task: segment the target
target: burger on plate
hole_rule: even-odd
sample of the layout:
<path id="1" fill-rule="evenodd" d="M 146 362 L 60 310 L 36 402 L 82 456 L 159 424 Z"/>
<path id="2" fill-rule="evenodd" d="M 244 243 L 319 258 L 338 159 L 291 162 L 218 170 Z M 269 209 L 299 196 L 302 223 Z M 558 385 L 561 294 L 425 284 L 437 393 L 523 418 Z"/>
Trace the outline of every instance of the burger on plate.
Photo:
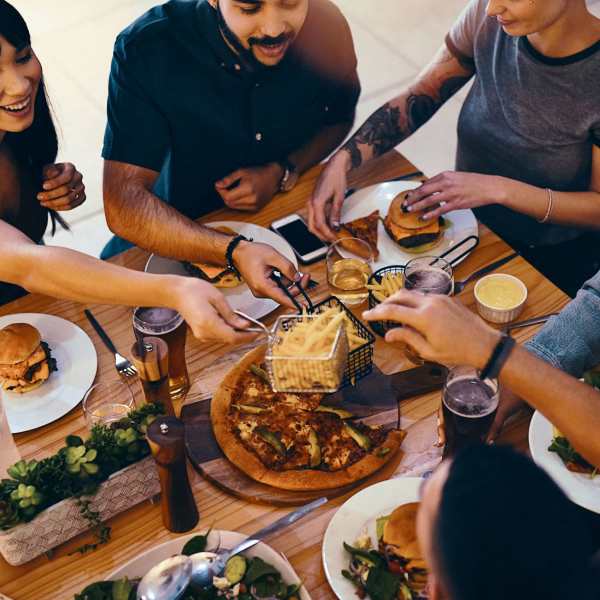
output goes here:
<path id="1" fill-rule="evenodd" d="M 382 542 L 387 556 L 398 560 L 408 574 L 411 587 L 416 590 L 424 589 L 427 582 L 427 568 L 418 542 L 416 530 L 416 517 L 420 503 L 407 503 L 397 508 L 385 523 Z"/>
<path id="2" fill-rule="evenodd" d="M 443 217 L 433 221 L 423 221 L 421 218 L 424 213 L 423 211 L 408 212 L 404 210 L 403 205 L 408 192 L 400 192 L 390 204 L 388 212 L 384 220 L 384 226 L 388 234 L 405 252 L 414 253 L 427 252 L 439 244 L 443 237 L 445 223 Z"/>
<path id="3" fill-rule="evenodd" d="M 17 393 L 27 393 L 42 385 L 49 378 L 51 373 L 57 369 L 55 360 L 51 355 L 51 351 L 49 347 L 41 338 L 40 332 L 31 325 L 23 323 L 14 323 L 0 330 L 0 382 L 4 390 Z"/>
<path id="4" fill-rule="evenodd" d="M 187 272 L 192 276 L 197 277 L 212 284 L 218 288 L 232 288 L 240 285 L 244 282 L 234 271 L 226 267 L 213 265 L 208 263 L 194 262 L 188 262 L 184 261 L 183 264 Z M 225 226 L 220 226 L 213 229 L 229 235 L 237 235 L 237 232 Z"/>

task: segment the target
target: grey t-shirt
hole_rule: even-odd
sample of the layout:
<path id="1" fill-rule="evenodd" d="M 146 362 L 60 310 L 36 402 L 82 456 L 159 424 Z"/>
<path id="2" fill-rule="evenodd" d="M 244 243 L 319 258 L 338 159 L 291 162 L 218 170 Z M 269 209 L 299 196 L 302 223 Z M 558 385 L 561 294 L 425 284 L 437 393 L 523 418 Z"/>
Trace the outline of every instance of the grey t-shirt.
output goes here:
<path id="1" fill-rule="evenodd" d="M 447 36 L 448 49 L 460 58 L 472 61 L 476 71 L 475 80 L 461 111 L 458 124 L 457 170 L 499 175 L 540 187 L 561 191 L 588 191 L 590 183 L 593 145 L 600 146 L 600 41 L 590 48 L 570 57 L 558 59 L 548 58 L 537 52 L 525 37 L 512 37 L 506 34 L 496 19 L 486 16 L 487 0 L 471 0 Z M 476 210 L 477 217 L 493 227 L 505 240 L 538 245 L 554 244 L 579 237 L 581 230 L 553 225 L 541 225 L 536 220 L 497 205 L 492 205 Z"/>

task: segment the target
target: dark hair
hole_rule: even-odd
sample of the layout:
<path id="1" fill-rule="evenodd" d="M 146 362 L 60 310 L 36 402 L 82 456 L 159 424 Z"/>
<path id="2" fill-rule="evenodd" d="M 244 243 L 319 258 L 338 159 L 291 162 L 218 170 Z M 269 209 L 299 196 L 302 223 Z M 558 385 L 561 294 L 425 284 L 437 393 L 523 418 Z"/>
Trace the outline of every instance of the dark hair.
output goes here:
<path id="1" fill-rule="evenodd" d="M 27 130 L 17 133 L 7 132 L 4 139 L 11 149 L 20 165 L 30 170 L 38 189 L 42 184 L 43 166 L 55 162 L 58 149 L 58 141 L 43 80 L 42 77 L 35 100 L 35 115 L 33 123 Z M 31 41 L 29 30 L 23 18 L 17 10 L 5 0 L 0 0 L 0 34 L 13 46 L 19 50 L 30 45 Z M 68 229 L 67 225 L 61 217 L 53 211 L 49 211 L 52 224 L 52 233 L 54 234 L 57 222 Z"/>
<path id="2" fill-rule="evenodd" d="M 579 511 L 548 476 L 525 456 L 505 447 L 473 446 L 458 454 L 451 464 L 443 491 L 434 533 L 434 545 L 441 578 L 452 600 L 532 600 L 598 599 L 598 589 L 592 573 L 591 558 L 594 550 L 590 534 Z"/>

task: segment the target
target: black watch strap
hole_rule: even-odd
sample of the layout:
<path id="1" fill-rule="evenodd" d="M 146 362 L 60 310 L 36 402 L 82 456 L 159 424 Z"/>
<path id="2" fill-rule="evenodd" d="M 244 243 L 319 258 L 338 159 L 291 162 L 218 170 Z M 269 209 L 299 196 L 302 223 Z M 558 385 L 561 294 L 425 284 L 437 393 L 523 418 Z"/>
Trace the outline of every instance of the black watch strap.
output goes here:
<path id="1" fill-rule="evenodd" d="M 483 370 L 481 372 L 480 378 L 481 380 L 497 378 L 511 353 L 516 343 L 513 338 L 505 334 L 503 334 L 494 349 L 491 356 Z"/>
<path id="2" fill-rule="evenodd" d="M 252 239 L 249 239 L 242 235 L 237 235 L 231 239 L 227 247 L 225 255 L 227 265 L 228 269 L 229 269 L 239 277 L 240 273 L 233 263 L 233 253 L 237 246 L 243 241 L 252 241 Z"/>

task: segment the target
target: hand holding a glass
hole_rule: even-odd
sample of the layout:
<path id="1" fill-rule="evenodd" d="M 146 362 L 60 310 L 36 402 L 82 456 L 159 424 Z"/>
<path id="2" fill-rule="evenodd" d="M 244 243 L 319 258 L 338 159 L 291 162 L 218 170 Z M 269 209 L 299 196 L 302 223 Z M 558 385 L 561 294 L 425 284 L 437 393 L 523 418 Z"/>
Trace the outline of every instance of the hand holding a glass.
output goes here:
<path id="1" fill-rule="evenodd" d="M 422 294 L 406 290 L 402 290 L 373 309 L 363 313 L 363 318 L 368 321 L 388 320 L 402 323 L 404 327 L 393 329 L 387 332 L 385 339 L 390 343 L 403 343 L 412 347 L 426 360 L 447 365 L 465 364 L 480 369 L 484 367 L 500 338 L 500 332 L 490 327 L 480 318 L 459 302 L 447 296 Z"/>

